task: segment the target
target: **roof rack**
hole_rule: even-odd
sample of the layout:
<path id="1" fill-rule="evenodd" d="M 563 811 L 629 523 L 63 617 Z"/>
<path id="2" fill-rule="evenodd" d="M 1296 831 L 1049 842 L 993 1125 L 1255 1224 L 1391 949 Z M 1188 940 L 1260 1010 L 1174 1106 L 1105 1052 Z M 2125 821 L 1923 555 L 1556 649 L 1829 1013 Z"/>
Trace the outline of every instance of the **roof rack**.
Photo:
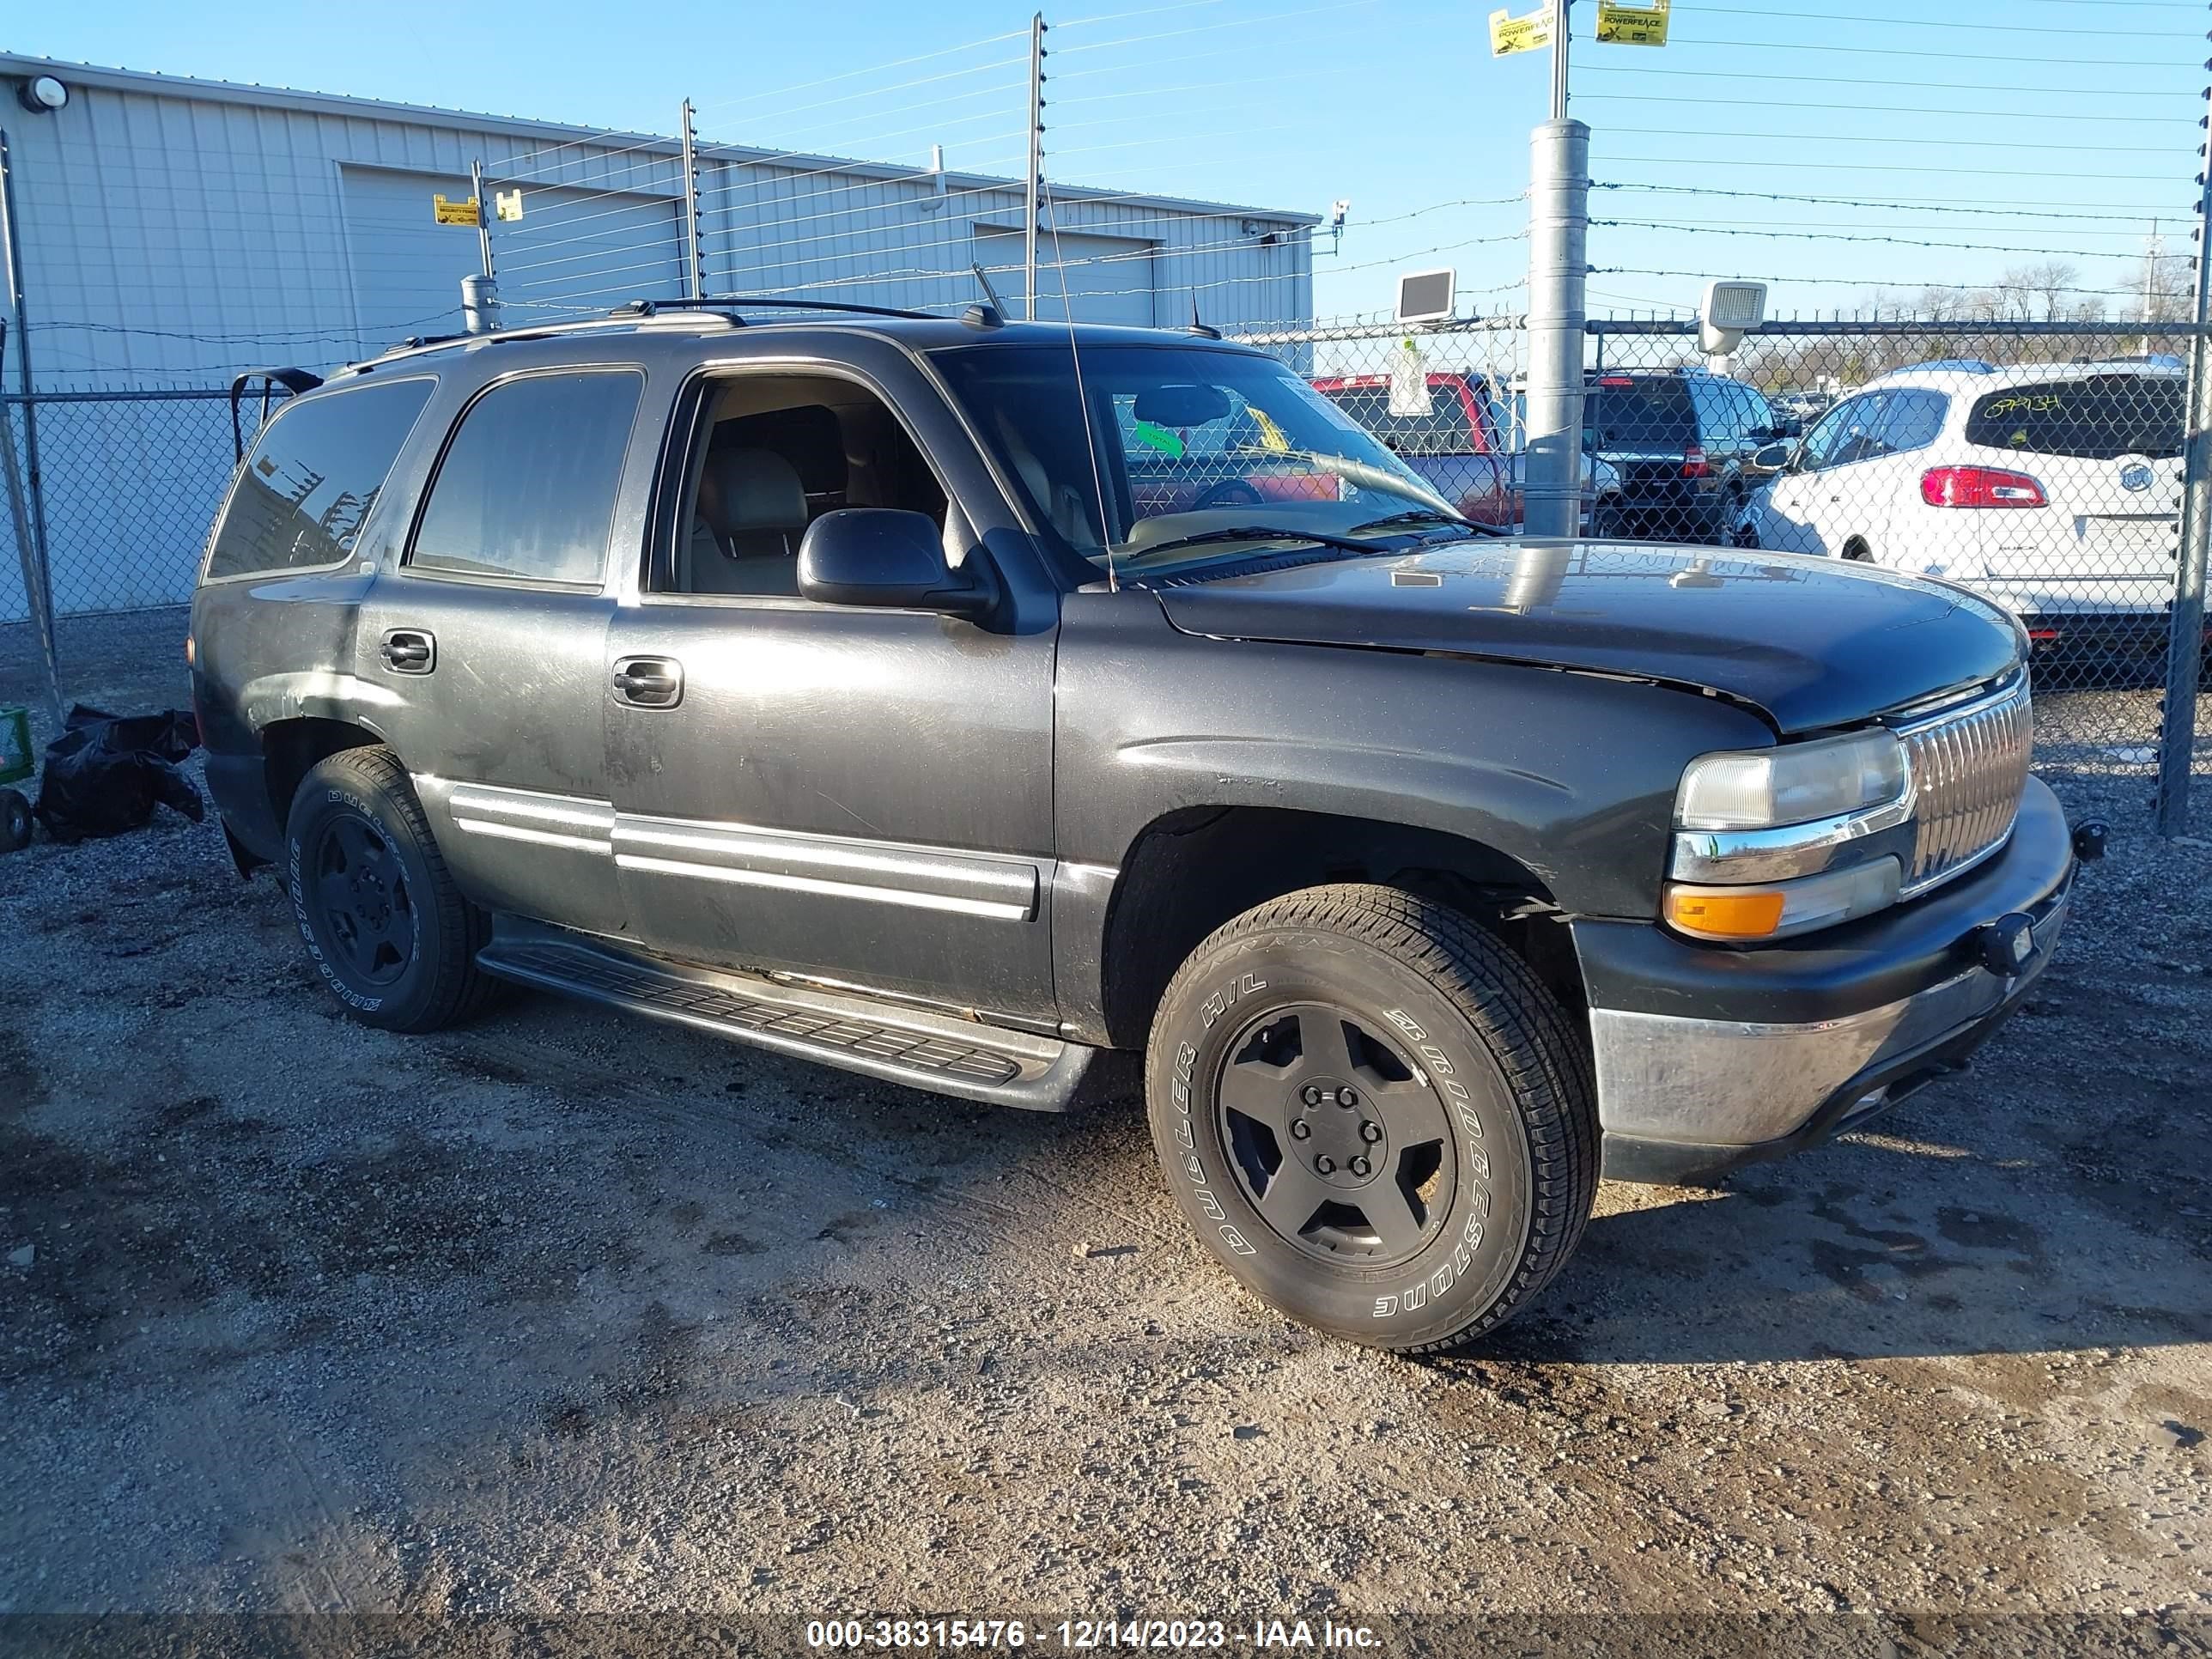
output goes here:
<path id="1" fill-rule="evenodd" d="M 744 309 L 774 309 L 822 311 L 911 319 L 944 320 L 929 313 L 906 309 L 785 296 L 774 297 L 724 295 L 669 300 L 636 300 L 612 310 L 609 317 L 651 317 L 662 311 L 694 310 L 731 312 Z"/>

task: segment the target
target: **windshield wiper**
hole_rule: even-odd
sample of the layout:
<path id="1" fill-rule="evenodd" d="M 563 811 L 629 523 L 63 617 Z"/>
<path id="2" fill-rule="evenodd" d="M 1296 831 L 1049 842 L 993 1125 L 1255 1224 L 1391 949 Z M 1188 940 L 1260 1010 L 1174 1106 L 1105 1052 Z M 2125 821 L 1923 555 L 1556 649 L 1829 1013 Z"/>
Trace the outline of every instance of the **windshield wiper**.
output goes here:
<path id="1" fill-rule="evenodd" d="M 1353 458 L 1295 448 L 1279 451 L 1246 445 L 1237 452 L 1242 459 L 1299 459 L 1358 487 L 1428 503 L 1435 510 L 1449 512 L 1449 503 L 1416 476 L 1398 474 Z"/>
<path id="2" fill-rule="evenodd" d="M 1158 554 L 1197 546 L 1232 542 L 1275 540 L 1309 543 L 1342 549 L 1364 555 L 1389 551 L 1370 542 L 1356 540 L 1347 536 L 1310 530 L 1252 526 L 1230 527 L 1173 538 L 1125 554 L 1131 562 L 1146 560 Z"/>
<path id="3" fill-rule="evenodd" d="M 1390 514 L 1352 526 L 1354 534 L 1395 527 L 1436 524 L 1464 530 L 1474 535 L 1488 535 L 1500 533 L 1495 526 L 1479 525 L 1454 512 L 1443 512 L 1428 508 L 1415 508 Z"/>

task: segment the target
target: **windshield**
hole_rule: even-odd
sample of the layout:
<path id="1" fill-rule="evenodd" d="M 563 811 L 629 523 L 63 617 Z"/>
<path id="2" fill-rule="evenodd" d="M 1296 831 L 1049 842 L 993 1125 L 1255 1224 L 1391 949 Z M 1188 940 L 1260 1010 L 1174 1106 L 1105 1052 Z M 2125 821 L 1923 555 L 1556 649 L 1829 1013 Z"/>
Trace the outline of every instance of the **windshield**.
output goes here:
<path id="1" fill-rule="evenodd" d="M 1024 495 L 1035 519 L 1103 570 L 1109 555 L 1152 570 L 1203 560 L 1249 556 L 1250 548 L 1227 544 L 1239 528 L 1258 527 L 1336 537 L 1409 512 L 1455 516 L 1419 476 L 1311 386 L 1275 361 L 1242 351 L 1165 343 L 1082 348 L 1079 405 L 1077 361 L 1066 346 L 997 344 L 957 348 L 933 356 L 975 427 Z M 1199 535 L 1210 539 L 1200 546 L 1170 546 Z M 1081 409 L 1087 405 L 1091 441 L 1086 442 Z"/>

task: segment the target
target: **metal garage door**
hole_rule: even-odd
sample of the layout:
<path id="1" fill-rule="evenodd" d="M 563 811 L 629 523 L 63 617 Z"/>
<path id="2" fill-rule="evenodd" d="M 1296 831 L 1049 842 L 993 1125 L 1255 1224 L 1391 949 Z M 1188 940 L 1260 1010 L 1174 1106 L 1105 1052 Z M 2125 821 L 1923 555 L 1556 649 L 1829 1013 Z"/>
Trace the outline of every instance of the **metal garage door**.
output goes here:
<path id="1" fill-rule="evenodd" d="M 1056 249 L 1049 234 L 1038 239 L 1039 319 L 1065 320 L 1070 306 L 1078 322 L 1152 327 L 1156 322 L 1153 269 L 1155 244 L 1136 240 L 1062 233 Z M 978 224 L 974 234 L 975 255 L 1009 306 L 1019 312 L 1024 272 L 1023 238 L 1019 231 Z M 1061 303 L 1063 277 L 1068 304 Z M 1065 260 L 1064 268 L 1054 268 L 1055 258 Z"/>

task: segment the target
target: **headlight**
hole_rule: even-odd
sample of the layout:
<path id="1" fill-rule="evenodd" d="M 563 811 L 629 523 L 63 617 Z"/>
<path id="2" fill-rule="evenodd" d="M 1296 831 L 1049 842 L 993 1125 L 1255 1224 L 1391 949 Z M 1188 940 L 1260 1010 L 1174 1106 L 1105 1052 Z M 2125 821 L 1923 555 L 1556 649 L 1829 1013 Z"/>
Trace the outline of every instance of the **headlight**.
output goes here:
<path id="1" fill-rule="evenodd" d="M 1896 737 L 1884 730 L 1872 730 L 1835 738 L 1752 751 L 1707 755 L 1692 762 L 1684 774 L 1678 796 L 1676 823 L 1686 830 L 1761 829 L 1829 818 L 1902 799 L 1909 781 L 1905 749 Z"/>
<path id="2" fill-rule="evenodd" d="M 1690 763 L 1680 786 L 1664 915 L 1671 927 L 1694 939 L 1742 943 L 1777 939 L 1865 915 L 1897 902 L 1911 830 L 1912 788 L 1905 749 L 1891 732 L 1874 729 L 1842 737 L 1761 750 L 1711 754 Z"/>

